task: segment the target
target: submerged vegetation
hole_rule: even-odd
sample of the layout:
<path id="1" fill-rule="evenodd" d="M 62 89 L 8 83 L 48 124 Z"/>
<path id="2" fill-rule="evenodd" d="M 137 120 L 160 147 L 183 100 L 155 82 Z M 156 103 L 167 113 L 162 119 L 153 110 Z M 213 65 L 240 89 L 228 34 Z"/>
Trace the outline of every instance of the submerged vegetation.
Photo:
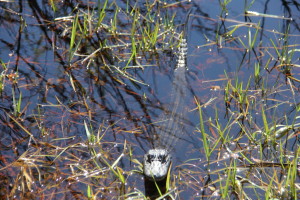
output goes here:
<path id="1" fill-rule="evenodd" d="M 234 5 L 234 1 L 213 1 L 205 5 L 195 1 L 90 1 L 85 3 L 77 1 L 0 1 L 1 28 L 5 30 L 0 37 L 1 52 L 0 97 L 0 125 L 1 129 L 0 156 L 0 199 L 146 199 L 152 194 L 146 194 L 142 172 L 142 156 L 151 146 L 155 137 L 153 130 L 159 115 L 167 104 L 168 94 L 179 43 L 182 38 L 183 20 L 191 7 L 195 8 L 188 26 L 188 73 L 190 100 L 185 103 L 190 111 L 186 123 L 185 137 L 179 139 L 178 149 L 173 153 L 176 160 L 168 174 L 165 194 L 156 184 L 160 200 L 167 196 L 173 199 L 179 198 L 246 199 L 298 199 L 300 190 L 299 135 L 300 125 L 299 108 L 299 55 L 300 37 L 299 4 L 294 1 L 277 1 L 276 6 L 281 8 L 273 13 L 268 8 L 273 6 L 266 2 L 263 10 L 257 1 L 241 1 Z"/>

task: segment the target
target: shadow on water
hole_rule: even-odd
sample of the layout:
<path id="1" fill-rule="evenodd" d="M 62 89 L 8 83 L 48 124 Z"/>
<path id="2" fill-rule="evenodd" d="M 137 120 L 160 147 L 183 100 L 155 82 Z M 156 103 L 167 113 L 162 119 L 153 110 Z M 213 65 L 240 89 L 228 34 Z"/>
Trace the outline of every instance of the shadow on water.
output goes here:
<path id="1" fill-rule="evenodd" d="M 169 99 L 182 21 L 190 7 L 195 7 L 188 33 L 188 69 L 187 75 L 189 95 L 185 103 L 189 111 L 186 121 L 185 134 L 180 138 L 173 152 L 174 162 L 167 192 L 170 198 L 242 198 L 296 198 L 299 191 L 299 83 L 299 4 L 294 1 L 252 1 L 239 1 L 226 4 L 227 1 L 212 1 L 204 3 L 197 1 L 173 3 L 169 2 L 103 1 L 24 1 L 20 0 L 13 2 L 0 1 L 1 51 L 0 100 L 0 195 L 1 199 L 42 198 L 52 199 L 125 198 L 146 198 L 152 194 L 142 174 L 142 156 L 152 147 L 156 122 L 170 103 Z"/>
<path id="2" fill-rule="evenodd" d="M 151 199 L 155 199 L 161 196 L 161 194 L 165 194 L 167 192 L 166 189 L 166 179 L 159 181 L 155 182 L 145 179 L 144 182 L 145 191 L 145 195 Z"/>

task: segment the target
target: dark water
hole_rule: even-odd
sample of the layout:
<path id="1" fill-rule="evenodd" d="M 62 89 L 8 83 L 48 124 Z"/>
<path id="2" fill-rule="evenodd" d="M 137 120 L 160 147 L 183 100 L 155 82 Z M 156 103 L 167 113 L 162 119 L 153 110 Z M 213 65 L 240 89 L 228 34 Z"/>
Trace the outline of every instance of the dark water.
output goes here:
<path id="1" fill-rule="evenodd" d="M 12 196 L 30 198 L 33 190 L 55 199 L 76 197 L 83 198 L 87 196 L 86 181 L 99 192 L 99 197 L 108 198 L 137 190 L 144 191 L 142 176 L 129 171 L 138 168 L 131 159 L 142 160 L 142 156 L 153 144 L 153 125 L 158 119 L 168 102 L 176 63 L 176 48 L 172 49 L 161 38 L 154 44 L 156 51 L 139 51 L 137 57 L 127 64 L 132 50 L 130 34 L 132 24 L 126 12 L 136 7 L 146 16 L 147 10 L 144 3 L 132 1 L 109 2 L 103 24 L 110 26 L 118 8 L 122 10 L 118 15 L 118 30 L 124 34 L 111 34 L 104 28 L 90 33 L 88 37 L 77 35 L 78 52 L 70 59 L 69 49 L 72 21 L 59 18 L 69 16 L 73 18 L 79 12 L 82 27 L 90 25 L 83 23 L 83 14 L 96 12 L 104 4 L 98 2 L 54 1 L 58 9 L 54 12 L 51 6 L 51 1 L 32 1 L 0 2 L 0 58 L 2 62 L 1 74 L 0 129 L 1 142 L 0 146 L 1 184 L 1 197 Z M 211 155 L 211 165 L 207 165 L 199 126 L 199 113 L 196 108 L 194 96 L 203 104 L 213 99 L 212 103 L 203 108 L 203 115 L 207 131 L 212 143 L 218 141 L 219 136 L 210 122 L 217 122 L 223 127 L 234 122 L 234 116 L 241 114 L 241 108 L 248 111 L 248 115 L 237 121 L 245 127 L 243 131 L 237 123 L 223 133 L 232 140 L 229 149 L 239 151 L 251 146 L 245 156 L 274 162 L 280 156 L 288 160 L 287 156 L 281 156 L 276 146 L 271 146 L 267 141 L 261 150 L 265 158 L 259 157 L 253 141 L 243 134 L 257 132 L 255 140 L 260 141 L 265 140 L 260 131 L 264 129 L 262 107 L 265 112 L 269 123 L 280 124 L 292 124 L 297 114 L 296 110 L 299 102 L 299 4 L 294 1 L 250 1 L 231 1 L 223 11 L 218 1 L 199 1 L 185 2 L 166 7 L 161 3 L 156 3 L 151 14 L 159 20 L 155 12 L 159 12 L 163 16 L 171 16 L 176 13 L 174 20 L 177 33 L 182 30 L 181 24 L 190 7 L 196 7 L 188 26 L 188 71 L 186 75 L 188 81 L 186 106 L 189 111 L 186 121 L 185 135 L 178 141 L 174 154 L 173 172 L 179 178 L 177 187 L 181 190 L 180 198 L 208 197 L 219 198 L 217 189 L 220 185 L 213 183 L 226 173 L 210 173 L 228 166 L 231 161 L 225 157 L 228 153 L 222 145 Z M 74 175 L 74 170 L 79 173 L 85 170 L 76 168 L 76 162 L 88 170 L 94 167 L 87 144 L 87 137 L 84 120 L 91 126 L 95 134 L 103 135 L 100 145 L 94 146 L 111 164 L 123 153 L 125 140 L 127 145 L 125 155 L 117 165 L 126 172 L 127 181 L 124 188 L 120 189 L 118 181 L 111 176 L 97 181 Z M 226 85 L 230 82 L 234 85 L 237 78 L 245 90 L 249 81 L 247 96 L 249 104 L 240 105 L 233 97 L 225 105 L 224 98 Z M 285 144 L 287 155 L 295 155 L 299 146 L 297 134 Z M 33 170 L 29 177 L 33 177 L 31 186 L 22 186 L 22 173 Z M 291 61 L 281 65 L 275 47 L 282 54 L 286 54 Z M 253 39 L 257 30 L 254 26 L 260 26 L 253 49 L 249 47 L 249 33 Z M 274 16 L 245 16 L 245 10 L 268 14 Z M 267 180 L 267 175 L 282 172 L 267 168 L 260 179 Z M 254 78 L 254 67 L 258 62 L 261 66 L 260 77 Z M 35 160 L 31 162 L 19 159 L 26 154 Z M 97 50 L 98 54 L 92 60 L 83 55 L 89 55 Z M 16 102 L 21 98 L 21 112 L 16 111 Z M 22 169 L 13 161 L 17 161 L 31 167 Z M 231 36 L 227 34 L 238 24 L 241 26 Z M 118 72 L 125 67 L 128 74 L 124 76 Z M 263 199 L 265 193 L 260 189 L 257 195 Z M 247 174 L 242 171 L 239 176 L 245 178 Z M 249 188 L 245 191 L 252 195 L 253 189 Z M 135 78 L 139 82 L 128 79 L 128 76 Z M 289 51 L 296 49 L 293 54 Z M 293 65 L 291 70 L 286 69 Z"/>

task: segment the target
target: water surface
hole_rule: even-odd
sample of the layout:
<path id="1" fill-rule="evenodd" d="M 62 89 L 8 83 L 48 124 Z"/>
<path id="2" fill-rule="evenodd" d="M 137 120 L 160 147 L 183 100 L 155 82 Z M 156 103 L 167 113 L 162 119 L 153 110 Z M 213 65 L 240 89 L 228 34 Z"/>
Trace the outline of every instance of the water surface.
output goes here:
<path id="1" fill-rule="evenodd" d="M 265 190 L 253 187 L 252 181 L 256 183 L 257 179 L 247 176 L 252 173 L 267 185 L 274 173 L 288 173 L 283 168 L 265 168 L 263 173 L 249 166 L 246 160 L 237 159 L 234 155 L 255 160 L 263 160 L 275 163 L 287 162 L 299 154 L 298 125 L 287 135 L 272 142 L 273 137 L 265 135 L 264 112 L 269 126 L 297 124 L 297 112 L 299 99 L 299 3 L 292 1 L 233 1 L 222 8 L 220 1 L 162 2 L 108 1 L 101 27 L 97 26 L 100 10 L 105 6 L 104 2 L 52 1 L 21 1 L 1 2 L 0 34 L 1 84 L 0 122 L 1 132 L 0 155 L 1 175 L 1 197 L 22 198 L 39 198 L 44 195 L 54 199 L 78 197 L 85 198 L 89 195 L 88 188 L 92 188 L 96 197 L 111 198 L 144 190 L 142 175 L 136 172 L 144 154 L 153 144 L 153 126 L 169 103 L 178 44 L 184 18 L 191 7 L 195 8 L 188 25 L 188 71 L 186 75 L 188 80 L 187 95 L 185 106 L 188 111 L 184 135 L 179 140 L 174 151 L 173 176 L 181 198 L 209 197 L 220 198 L 220 179 L 228 175 L 226 170 L 233 162 L 246 168 L 238 173 L 236 180 L 246 179 L 243 197 L 264 198 Z M 195 98 L 203 105 L 203 119 L 212 152 L 209 163 L 206 159 L 198 111 Z M 154 32 L 156 24 L 160 25 L 160 35 L 154 43 L 143 41 L 143 30 L 150 29 L 149 34 Z M 123 172 L 126 179 L 124 184 L 110 171 L 106 161 Z M 80 26 L 71 50 L 73 24 L 77 13 Z M 91 134 L 98 135 L 99 141 L 93 140 L 87 132 L 87 126 Z M 216 127 L 217 123 L 224 129 L 224 139 Z M 284 151 L 279 151 L 275 143 L 284 145 Z M 244 94 L 244 100 L 234 88 L 243 88 L 238 91 Z M 139 14 L 138 23 L 134 23 L 135 14 Z M 255 66 L 259 66 L 259 74 L 255 76 Z M 37 191 L 37 196 L 32 197 L 32 191 Z M 226 196 L 232 198 L 237 196 L 233 193 Z M 93 154 L 99 157 L 94 162 Z M 281 179 L 277 183 L 286 179 L 278 174 Z M 175 28 L 169 30 L 168 23 Z M 138 50 L 133 54 L 135 44 Z M 278 196 L 286 197 L 284 192 Z M 141 48 L 149 45 L 148 49 Z M 96 154 L 91 153 L 93 148 Z"/>

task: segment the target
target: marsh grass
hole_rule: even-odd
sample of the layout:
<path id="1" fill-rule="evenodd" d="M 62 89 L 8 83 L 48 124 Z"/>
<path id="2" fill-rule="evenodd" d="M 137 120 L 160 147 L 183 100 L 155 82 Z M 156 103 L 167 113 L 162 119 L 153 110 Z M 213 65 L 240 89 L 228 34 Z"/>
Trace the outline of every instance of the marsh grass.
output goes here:
<path id="1" fill-rule="evenodd" d="M 295 170 L 295 168 L 299 167 L 299 163 L 295 165 L 291 164 L 295 162 L 298 158 L 295 154 L 299 151 L 298 144 L 293 152 L 287 152 L 287 146 L 293 139 L 298 130 L 299 125 L 296 119 L 292 120 L 292 124 L 278 124 L 283 118 L 277 118 L 275 108 L 273 116 L 269 116 L 264 105 L 260 106 L 261 125 L 254 122 L 251 115 L 252 111 L 256 106 L 250 106 L 254 103 L 247 98 L 252 97 L 249 95 L 250 81 L 248 81 L 246 88 L 241 87 L 243 84 L 238 83 L 238 78 L 235 78 L 235 85 L 231 84 L 231 80 L 228 81 L 225 91 L 224 100 L 229 110 L 229 122 L 225 129 L 220 128 L 218 121 L 211 121 L 210 127 L 214 128 L 222 140 L 212 142 L 211 144 L 221 143 L 219 145 L 224 145 L 226 152 L 224 156 L 229 155 L 232 164 L 234 160 L 234 165 L 227 166 L 224 171 L 226 179 L 225 183 L 220 182 L 220 191 L 222 198 L 231 198 L 231 194 L 233 193 L 240 198 L 250 198 L 244 189 L 248 190 L 250 188 L 257 192 L 251 194 L 256 194 L 258 199 L 261 190 L 265 191 L 265 198 L 288 197 L 297 198 L 298 194 L 293 191 L 288 193 L 290 186 L 296 187 L 295 180 L 300 178 L 296 176 L 289 180 L 290 172 Z M 239 168 L 249 166 L 249 172 L 253 170 L 250 166 L 254 166 L 255 173 L 250 172 L 252 175 L 260 177 L 262 185 L 254 182 L 247 178 L 247 183 L 251 185 L 244 188 L 245 182 L 245 177 L 242 185 L 240 181 L 241 177 Z M 227 148 L 228 144 L 236 144 L 245 140 L 250 141 L 246 147 L 240 151 L 233 151 Z M 232 125 L 238 123 L 242 131 L 237 137 L 232 136 L 234 129 L 231 129 L 224 138 L 224 130 Z M 256 152 L 258 159 L 254 159 L 253 155 L 248 157 L 253 151 Z M 211 145 L 206 149 L 211 149 L 217 151 L 215 145 Z M 285 174 L 284 178 L 278 176 L 280 171 Z M 267 153 L 271 148 L 275 155 Z M 262 174 L 256 170 L 263 169 Z M 220 171 L 216 170 L 214 173 L 220 174 Z M 279 193 L 275 188 L 281 188 Z M 249 127 L 255 127 L 255 131 Z M 220 118 L 216 115 L 215 120 Z M 295 116 L 298 116 L 296 111 Z M 212 150 L 212 155 L 215 155 Z"/>
<path id="2" fill-rule="evenodd" d="M 179 35 L 174 24 L 174 20 L 175 14 L 169 16 L 168 12 L 164 12 L 165 8 L 158 7 L 153 13 L 154 4 L 147 4 L 146 13 L 141 13 L 139 7 L 133 6 L 130 11 L 127 4 L 127 9 L 122 8 L 115 2 L 109 3 L 106 1 L 102 4 L 97 4 L 102 8 L 97 10 L 88 10 L 89 12 L 76 11 L 73 18 L 71 16 L 72 24 L 64 20 L 67 18 L 56 18 L 57 22 L 64 22 L 66 27 L 70 27 L 70 30 L 66 28 L 66 33 L 70 32 L 69 61 L 71 66 L 74 61 L 74 56 L 76 56 L 76 62 L 89 63 L 88 65 L 91 66 L 95 57 L 102 53 L 106 53 L 113 54 L 107 59 L 101 54 L 103 66 L 113 73 L 118 74 L 125 78 L 140 84 L 144 82 L 129 74 L 131 73 L 127 69 L 137 66 L 141 68 L 147 67 L 143 58 L 146 55 L 150 53 L 161 53 L 165 50 L 172 50 L 178 46 L 178 41 Z M 90 46 L 99 46 L 95 49 L 86 47 L 86 43 L 91 43 L 95 39 L 100 39 L 99 44 L 93 44 Z M 83 46 L 88 49 L 85 54 L 79 53 Z M 103 34 L 105 38 L 99 38 L 99 34 Z M 117 51 L 123 51 L 123 54 L 118 54 Z M 106 12 L 111 9 L 115 12 Z M 119 82 L 124 83 L 120 79 Z"/>
<path id="3" fill-rule="evenodd" d="M 0 93 L 2 96 L 3 89 L 4 91 L 5 81 L 7 70 L 7 66 L 0 58 L 0 62 L 2 69 L 2 71 L 0 77 Z"/>
<path id="4" fill-rule="evenodd" d="M 97 7 L 75 8 L 71 10 L 69 16 L 58 17 L 52 22 L 63 31 L 58 37 L 65 38 L 65 47 L 60 47 L 67 64 L 63 66 L 66 79 L 46 80 L 45 93 L 53 87 L 58 91 L 66 91 L 69 86 L 71 90 L 48 101 L 47 95 L 41 95 L 41 100 L 35 109 L 29 110 L 30 95 L 26 95 L 23 89 L 37 84 L 24 82 L 24 76 L 20 77 L 19 70 L 13 70 L 9 62 L 5 63 L 1 60 L 2 71 L 0 75 L 0 94 L 11 102 L 3 115 L 7 118 L 1 122 L 13 131 L 9 133 L 10 143 L 3 137 L 3 141 L 11 145 L 10 153 L 11 157 L 0 159 L 4 166 L 0 168 L 0 172 L 4 174 L 3 185 L 7 185 L 5 192 L 7 198 L 38 198 L 32 194 L 45 198 L 114 199 L 147 199 L 143 190 L 143 168 L 140 157 L 136 153 L 147 137 L 141 133 L 147 128 L 131 115 L 135 110 L 126 109 L 130 103 L 124 105 L 126 122 L 121 111 L 113 112 L 109 105 L 127 101 L 121 94 L 130 92 L 139 102 L 145 94 L 141 95 L 125 86 L 140 88 L 149 84 L 141 76 L 147 68 L 157 66 L 166 52 L 174 53 L 182 36 L 181 24 L 177 24 L 176 12 L 168 12 L 169 7 L 175 9 L 186 2 L 169 3 L 157 1 L 151 2 L 147 1 L 141 6 L 139 2 L 120 4 L 116 1 L 105 0 L 96 2 Z M 240 62 L 233 72 L 224 71 L 220 89 L 222 94 L 203 102 L 201 96 L 195 96 L 194 103 L 200 122 L 193 129 L 200 147 L 192 149 L 193 157 L 189 157 L 181 163 L 173 162 L 173 169 L 168 171 L 165 195 L 156 184 L 161 196 L 157 199 L 189 197 L 227 199 L 235 198 L 242 199 L 297 199 L 299 195 L 299 133 L 300 127 L 298 97 L 299 78 L 297 76 L 299 44 L 292 44 L 289 26 L 282 32 L 263 29 L 262 21 L 248 22 L 228 19 L 230 1 L 219 1 L 221 12 L 219 20 L 211 19 L 217 23 L 212 35 L 203 35 L 209 42 L 200 48 L 212 47 L 221 52 L 225 49 L 235 52 L 243 52 Z M 244 8 L 245 17 L 264 17 L 283 20 L 291 20 L 288 18 L 249 11 L 254 1 Z M 60 12 L 59 2 L 51 0 L 50 7 L 55 14 Z M 260 35 L 274 33 L 275 37 L 262 41 Z M 110 114 L 104 117 L 118 119 L 114 120 L 97 119 L 105 111 Z M 96 101 L 92 94 L 96 91 L 103 95 L 96 96 L 101 100 Z M 240 75 L 243 70 L 248 73 L 244 78 Z M 206 110 L 211 108 L 213 111 L 208 116 Z M 194 55 L 196 46 L 190 45 Z M 118 99 L 112 90 L 122 97 Z M 2 145 L 5 150 L 10 145 Z M 85 83 L 91 81 L 91 86 Z M 197 84 L 190 86 L 197 88 Z"/>
<path id="5" fill-rule="evenodd" d="M 251 62 L 253 70 L 248 76 L 245 84 L 237 74 L 229 75 L 225 70 L 226 80 L 224 90 L 224 103 L 227 109 L 226 115 L 227 123 L 223 128 L 219 120 L 219 107 L 215 107 L 215 116 L 213 120 L 203 118 L 203 109 L 196 100 L 200 121 L 198 128 L 201 134 L 204 152 L 209 166 L 217 169 L 210 172 L 210 176 L 217 175 L 212 184 L 219 184 L 218 189 L 214 188 L 211 184 L 207 185 L 213 195 L 219 196 L 225 199 L 238 198 L 242 199 L 257 198 L 286 198 L 297 199 L 300 195 L 295 193 L 296 189 L 299 193 L 299 185 L 293 181 L 299 180 L 299 159 L 297 155 L 299 151 L 299 143 L 295 138 L 298 134 L 298 111 L 294 111 L 292 116 L 278 114 L 278 109 L 286 105 L 295 104 L 295 92 L 292 88 L 290 99 L 282 102 L 271 96 L 275 93 L 269 85 L 275 82 L 276 94 L 284 93 L 285 89 L 277 89 L 288 87 L 293 88 L 299 81 L 291 75 L 296 61 L 293 53 L 297 51 L 297 45 L 289 45 L 289 27 L 288 25 L 282 38 L 275 43 L 271 38 L 264 52 L 268 52 L 269 56 L 259 57 L 257 52 L 265 44 L 257 39 L 262 29 L 260 20 L 254 24 L 242 24 L 233 25 L 231 30 L 224 34 L 217 33 L 215 44 L 219 44 L 219 48 L 226 48 L 225 44 L 230 41 L 228 36 L 235 39 L 245 51 L 242 63 L 237 69 L 236 74 L 240 71 L 246 60 L 250 60 L 252 51 L 256 58 L 256 62 Z M 280 76 L 275 80 L 270 78 L 271 74 L 271 64 L 288 79 L 287 84 L 280 84 Z M 247 45 L 242 37 L 235 35 L 239 29 L 247 28 Z M 278 16 L 258 14 L 249 11 L 249 16 L 260 16 L 289 20 L 291 19 Z M 227 2 L 222 2 L 222 12 L 227 12 Z M 269 106 L 268 102 L 273 101 L 275 105 Z M 293 150 L 287 150 L 290 144 Z M 218 158 L 212 162 L 212 157 Z M 297 169 L 297 174 L 291 175 Z M 226 18 L 221 19 L 226 22 Z M 214 134 L 219 136 L 214 138 Z M 294 160 L 298 160 L 297 165 Z M 263 190 L 264 197 L 261 196 Z M 291 186 L 295 188 L 291 190 Z"/>

